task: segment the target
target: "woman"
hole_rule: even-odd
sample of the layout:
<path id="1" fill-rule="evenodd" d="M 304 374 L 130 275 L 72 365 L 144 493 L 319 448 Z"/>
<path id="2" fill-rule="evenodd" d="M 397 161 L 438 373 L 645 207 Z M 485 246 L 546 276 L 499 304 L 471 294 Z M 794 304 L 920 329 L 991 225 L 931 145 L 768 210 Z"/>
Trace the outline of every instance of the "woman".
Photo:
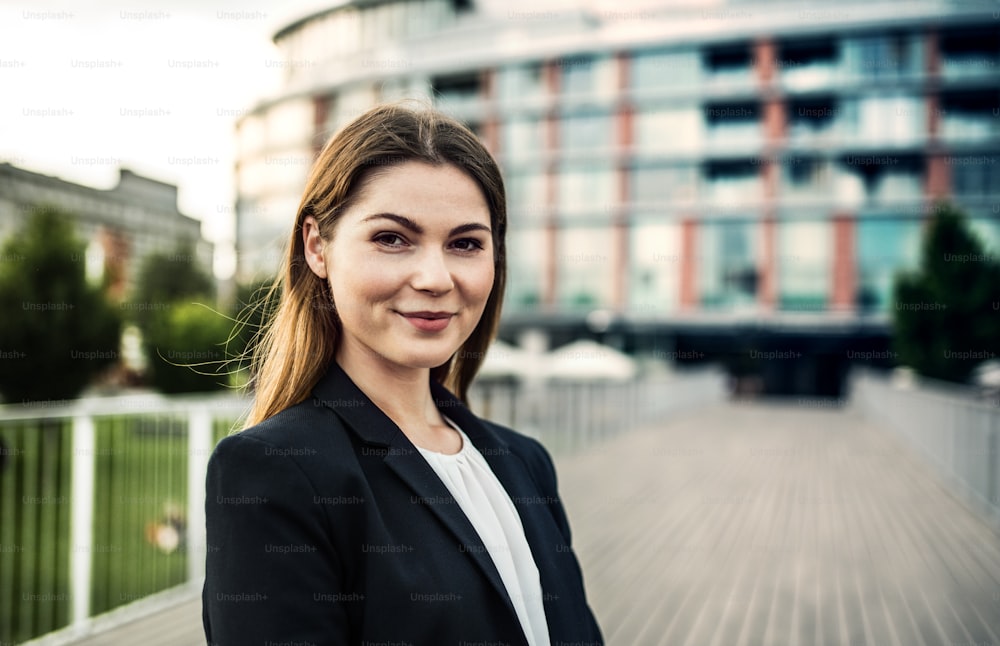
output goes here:
<path id="1" fill-rule="evenodd" d="M 462 125 L 431 110 L 416 111 L 397 105 L 373 108 L 340 131 L 319 155 L 306 185 L 285 263 L 282 300 L 259 351 L 255 403 L 244 431 L 221 441 L 211 458 L 207 481 L 207 575 L 203 594 L 205 631 L 209 644 L 244 646 L 254 644 L 517 644 L 522 645 L 601 644 L 603 640 L 586 598 L 550 456 L 537 441 L 475 417 L 462 402 L 497 327 L 505 281 L 505 193 L 497 165 L 475 136 Z"/>

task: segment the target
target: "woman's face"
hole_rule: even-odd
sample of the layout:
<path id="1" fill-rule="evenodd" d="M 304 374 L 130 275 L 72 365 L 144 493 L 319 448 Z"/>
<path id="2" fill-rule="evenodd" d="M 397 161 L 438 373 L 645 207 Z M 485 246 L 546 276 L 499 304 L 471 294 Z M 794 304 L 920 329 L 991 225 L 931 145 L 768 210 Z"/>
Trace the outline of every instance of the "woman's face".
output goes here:
<path id="1" fill-rule="evenodd" d="M 431 368 L 447 362 L 478 325 L 492 288 L 494 277 L 494 256 L 489 208 L 477 183 L 453 165 L 438 166 L 412 161 L 388 168 L 366 181 L 353 205 L 342 214 L 329 241 L 320 238 L 314 217 L 307 217 L 303 229 L 306 259 L 311 269 L 329 284 L 343 332 L 337 357 L 342 366 L 374 363 L 393 369 Z"/>

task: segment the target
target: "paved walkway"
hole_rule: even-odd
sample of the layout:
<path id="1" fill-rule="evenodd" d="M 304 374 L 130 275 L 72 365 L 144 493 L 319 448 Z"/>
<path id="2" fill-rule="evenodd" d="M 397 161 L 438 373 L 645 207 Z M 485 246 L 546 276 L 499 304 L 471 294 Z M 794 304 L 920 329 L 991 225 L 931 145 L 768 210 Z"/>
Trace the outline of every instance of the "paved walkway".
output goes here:
<path id="1" fill-rule="evenodd" d="M 674 419 L 662 427 L 640 430 L 608 441 L 584 453 L 557 458 L 562 493 L 574 530 L 574 545 L 583 565 L 590 599 L 610 646 L 734 646 L 835 644 L 845 646 L 1000 646 L 1000 537 L 947 493 L 936 476 L 890 435 L 858 418 L 853 412 L 763 404 L 726 404 Z M 194 599 L 153 617 L 80 642 L 79 646 L 202 644 L 199 601 Z"/>

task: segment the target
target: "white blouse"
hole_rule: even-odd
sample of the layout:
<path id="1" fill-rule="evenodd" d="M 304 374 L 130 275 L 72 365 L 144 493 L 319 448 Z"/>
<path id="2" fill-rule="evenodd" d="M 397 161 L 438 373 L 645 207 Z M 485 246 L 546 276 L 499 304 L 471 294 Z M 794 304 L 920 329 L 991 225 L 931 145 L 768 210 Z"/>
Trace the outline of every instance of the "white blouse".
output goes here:
<path id="1" fill-rule="evenodd" d="M 417 447 L 448 489 L 477 532 L 494 563 L 506 588 L 528 642 L 530 646 L 550 646 L 539 574 L 528 544 L 520 518 L 509 496 L 483 457 L 466 435 L 452 420 L 445 418 L 461 434 L 462 448 L 457 454 L 448 455 Z"/>

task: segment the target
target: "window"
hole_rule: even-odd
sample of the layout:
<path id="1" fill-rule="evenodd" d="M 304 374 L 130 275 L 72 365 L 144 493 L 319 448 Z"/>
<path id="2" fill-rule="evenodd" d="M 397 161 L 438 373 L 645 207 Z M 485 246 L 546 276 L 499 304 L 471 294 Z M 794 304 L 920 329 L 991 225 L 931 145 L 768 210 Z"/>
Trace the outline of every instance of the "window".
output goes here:
<path id="1" fill-rule="evenodd" d="M 700 53 L 696 50 L 647 50 L 634 53 L 632 57 L 629 77 L 631 86 L 634 91 L 665 89 L 691 88 L 697 86 L 700 81 L 702 73 Z"/>
<path id="2" fill-rule="evenodd" d="M 543 290 L 542 282 L 545 275 L 545 231 L 540 228 L 519 228 L 512 226 L 508 233 L 507 244 L 507 291 L 504 304 L 505 309 L 524 310 L 534 309 L 541 303 Z"/>
<path id="3" fill-rule="evenodd" d="M 504 123 L 502 130 L 501 153 L 506 159 L 519 159 L 538 156 L 544 151 L 546 144 L 543 127 L 545 123 L 535 118 L 526 117 L 512 119 Z"/>
<path id="4" fill-rule="evenodd" d="M 865 96 L 843 100 L 840 116 L 840 124 L 842 132 L 849 139 L 866 144 L 877 143 L 886 143 L 907 144 L 919 142 L 926 132 L 926 107 L 923 97 L 908 95 L 890 95 Z"/>
<path id="5" fill-rule="evenodd" d="M 974 210 L 970 212 L 970 214 L 968 222 L 974 233 L 979 239 L 983 246 L 984 253 L 996 257 L 1000 252 L 1000 218 L 996 217 L 982 216 Z"/>
<path id="6" fill-rule="evenodd" d="M 639 221 L 630 230 L 628 311 L 639 316 L 671 311 L 676 308 L 680 287 L 680 258 L 681 250 L 679 229 L 677 225 L 645 221 Z"/>
<path id="7" fill-rule="evenodd" d="M 834 184 L 833 169 L 831 162 L 822 159 L 806 157 L 790 157 L 783 160 L 781 165 L 782 173 L 782 179 L 781 198 L 788 200 L 815 200 L 828 198 L 832 192 Z"/>
<path id="8" fill-rule="evenodd" d="M 557 301 L 560 306 L 567 309 L 589 310 L 611 306 L 612 281 L 614 273 L 609 241 L 611 231 L 605 227 L 574 227 L 560 229 L 557 234 Z"/>
<path id="9" fill-rule="evenodd" d="M 739 306 L 755 303 L 758 278 L 756 266 L 757 253 L 756 248 L 757 223 L 740 220 L 727 221 L 706 221 L 698 228 L 698 267 L 697 271 L 701 305 L 706 308 Z"/>
<path id="10" fill-rule="evenodd" d="M 796 144 L 813 145 L 821 145 L 829 143 L 833 137 L 836 129 L 837 117 L 840 112 L 835 99 L 831 96 L 813 98 L 806 100 L 798 100 L 789 102 L 787 110 L 788 138 Z"/>
<path id="11" fill-rule="evenodd" d="M 613 121 L 612 117 L 605 113 L 589 111 L 566 114 L 560 121 L 560 129 L 559 144 L 562 150 L 566 152 L 593 151 L 611 148 L 614 142 Z"/>
<path id="12" fill-rule="evenodd" d="M 856 79 L 871 81 L 901 78 L 922 74 L 924 56 L 921 34 L 891 33 L 893 34 L 875 34 L 846 39 L 843 44 L 844 68 L 846 74 Z"/>
<path id="13" fill-rule="evenodd" d="M 558 177 L 557 193 L 559 217 L 594 216 L 606 220 L 617 201 L 615 190 L 615 176 L 609 164 L 569 164 L 560 169 Z"/>
<path id="14" fill-rule="evenodd" d="M 980 28 L 965 27 L 958 29 L 944 31 L 941 35 L 939 44 L 942 75 L 946 78 L 959 78 L 986 75 L 995 75 L 1000 67 L 1000 31 L 995 27 Z"/>
<path id="15" fill-rule="evenodd" d="M 755 103 L 722 103 L 705 105 L 705 118 L 707 139 L 710 143 L 726 147 L 758 144 L 761 139 L 761 125 L 759 105 Z"/>
<path id="16" fill-rule="evenodd" d="M 924 171 L 923 158 L 914 156 L 882 155 L 850 155 L 842 158 L 838 167 L 837 193 L 841 198 L 850 198 L 850 204 L 856 206 L 874 203 L 921 200 Z"/>
<path id="17" fill-rule="evenodd" d="M 778 251 L 776 259 L 778 275 L 779 305 L 781 309 L 814 311 L 825 309 L 829 296 L 833 258 L 831 225 L 829 221 L 783 221 L 778 224 Z"/>
<path id="18" fill-rule="evenodd" d="M 694 152 L 699 150 L 703 144 L 704 130 L 704 116 L 702 110 L 695 105 L 664 108 L 643 108 L 636 113 L 635 126 L 635 145 L 641 152 Z"/>
<path id="19" fill-rule="evenodd" d="M 962 141 L 983 139 L 1000 135 L 1000 119 L 995 115 L 1000 115 L 1000 104 L 995 90 L 987 91 L 951 92 L 941 95 L 941 133 L 944 138 L 951 140 Z"/>
<path id="20" fill-rule="evenodd" d="M 480 80 L 478 71 L 470 72 L 433 78 L 431 84 L 436 106 L 443 111 L 452 112 L 466 112 L 480 100 Z"/>
<path id="21" fill-rule="evenodd" d="M 832 37 L 819 37 L 814 39 L 795 41 L 790 41 L 779 44 L 778 61 L 782 83 L 787 88 L 797 90 L 809 90 L 829 85 L 835 79 L 839 58 L 837 45 Z"/>
<path id="22" fill-rule="evenodd" d="M 968 198 L 983 198 L 1000 195 L 1000 157 L 995 155 L 946 157 L 945 160 L 950 168 L 953 192 L 956 196 Z"/>
<path id="23" fill-rule="evenodd" d="M 522 168 L 506 174 L 506 181 L 508 214 L 511 222 L 537 223 L 543 219 L 546 213 L 546 176 L 540 168 Z"/>
<path id="24" fill-rule="evenodd" d="M 753 63 L 750 43 L 738 43 L 717 46 L 706 48 L 703 53 L 705 77 L 707 81 L 713 85 L 729 85 L 750 84 L 754 82 Z"/>
<path id="25" fill-rule="evenodd" d="M 502 104 L 510 105 L 522 102 L 540 99 L 544 94 L 544 87 L 541 64 L 536 63 L 507 66 L 500 69 L 498 75 L 498 84 L 499 100 Z"/>
<path id="26" fill-rule="evenodd" d="M 569 57 L 558 60 L 558 65 L 560 72 L 560 90 L 563 95 L 609 95 L 615 90 L 613 61 L 607 56 L 584 55 L 576 57 Z"/>
<path id="27" fill-rule="evenodd" d="M 629 195 L 631 202 L 641 204 L 656 204 L 673 203 L 692 204 L 698 197 L 699 170 L 697 166 L 687 164 L 663 166 L 642 166 L 633 168 L 629 175 L 630 182 Z"/>
<path id="28" fill-rule="evenodd" d="M 706 195 L 714 205 L 725 207 L 745 207 L 759 202 L 762 197 L 762 183 L 760 177 L 760 167 L 749 160 L 738 160 L 736 161 L 720 161 L 710 162 L 705 166 L 704 181 Z"/>
<path id="29" fill-rule="evenodd" d="M 856 299 L 859 309 L 870 311 L 883 311 L 891 308 L 892 285 L 894 274 L 901 269 L 913 269 L 918 263 L 921 225 L 919 220 L 911 220 L 869 217 L 859 221 L 857 227 L 857 286 Z"/>

